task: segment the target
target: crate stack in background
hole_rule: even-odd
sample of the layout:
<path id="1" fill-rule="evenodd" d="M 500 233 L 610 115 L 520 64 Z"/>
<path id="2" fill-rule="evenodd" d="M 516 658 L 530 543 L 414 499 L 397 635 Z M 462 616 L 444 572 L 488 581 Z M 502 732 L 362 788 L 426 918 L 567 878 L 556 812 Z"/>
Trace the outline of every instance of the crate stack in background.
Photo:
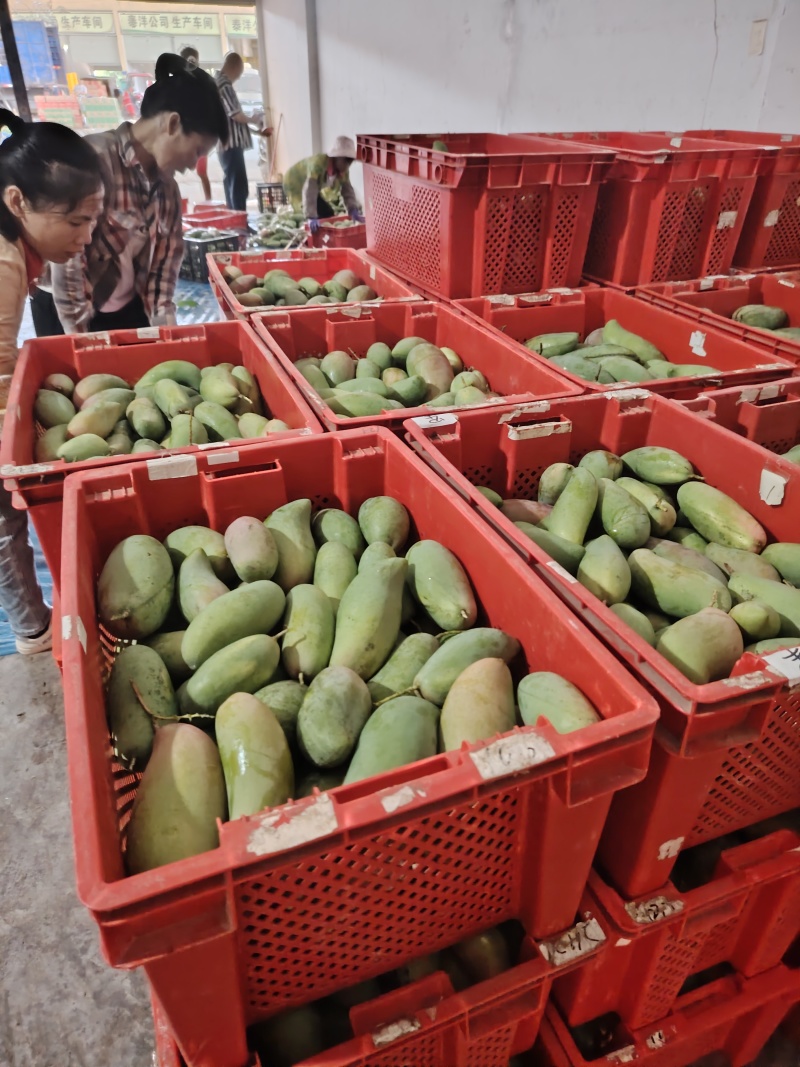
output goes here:
<path id="1" fill-rule="evenodd" d="M 694 685 L 485 494 L 535 502 L 542 471 L 599 449 L 620 455 L 648 444 L 677 449 L 704 480 L 746 507 L 774 540 L 800 542 L 800 468 L 781 456 L 800 440 L 800 339 L 730 317 L 743 304 L 784 307 L 789 328 L 800 327 L 800 227 L 795 216 L 800 159 L 796 138 L 697 130 L 690 133 L 364 135 L 357 140 L 365 187 L 366 251 L 347 246 L 361 234 L 333 227 L 316 250 L 257 252 L 197 245 L 196 256 L 227 321 L 202 327 L 41 340 L 26 345 L 12 388 L 2 454 L 5 483 L 36 524 L 61 602 L 68 766 L 79 895 L 98 925 L 103 956 L 111 966 L 144 970 L 151 993 L 160 1067 L 291 1067 L 347 1067 L 578 1067 L 595 1061 L 683 1067 L 713 1052 L 746 1067 L 800 999 L 800 827 L 800 717 L 793 670 L 774 656 L 745 653 L 728 678 Z M 600 712 L 601 721 L 562 735 L 545 720 L 335 789 L 316 789 L 275 809 L 221 824 L 219 848 L 144 873 L 126 875 L 127 824 L 142 774 L 113 752 L 103 686 L 124 644 L 98 621 L 96 582 L 111 549 L 134 532 L 160 540 L 187 523 L 223 530 L 243 514 L 261 518 L 295 498 L 351 513 L 376 494 L 394 496 L 411 515 L 411 539 L 437 539 L 460 559 L 476 592 L 479 625 L 505 629 L 521 643 L 512 675 L 551 670 L 576 684 Z M 47 374 L 140 373 L 171 359 L 245 366 L 284 432 L 153 453 L 36 464 L 35 396 Z M 465 407 L 434 408 L 423 402 L 354 417 L 330 407 L 328 382 L 307 373 L 307 361 L 337 350 L 358 361 L 379 341 L 391 347 L 408 336 L 452 350 L 489 385 Z M 572 332 L 581 342 L 612 320 L 649 341 L 678 372 L 619 381 L 590 380 L 525 345 L 537 335 Z M 241 302 L 236 271 L 263 279 L 275 270 L 312 291 L 343 270 L 373 291 L 370 299 L 280 306 Z M 487 932 L 502 961 L 493 972 L 452 946 Z"/>

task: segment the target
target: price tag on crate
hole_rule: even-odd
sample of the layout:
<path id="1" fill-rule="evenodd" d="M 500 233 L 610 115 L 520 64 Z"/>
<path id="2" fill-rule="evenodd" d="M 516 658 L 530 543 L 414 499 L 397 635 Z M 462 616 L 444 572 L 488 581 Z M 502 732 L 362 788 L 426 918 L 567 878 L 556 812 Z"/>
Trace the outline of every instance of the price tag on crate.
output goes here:
<path id="1" fill-rule="evenodd" d="M 440 415 L 432 415 L 412 418 L 412 421 L 424 429 L 434 429 L 450 425 L 454 425 L 458 423 L 458 417 L 453 414 L 442 414 Z"/>
<path id="2" fill-rule="evenodd" d="M 800 647 L 793 647 L 776 651 L 763 656 L 764 661 L 768 669 L 785 677 L 790 688 L 800 683 Z"/>
<path id="3" fill-rule="evenodd" d="M 539 949 L 544 958 L 554 966 L 562 966 L 596 949 L 606 941 L 605 933 L 595 918 L 590 918 L 585 921 L 580 922 L 552 940 L 540 942 Z"/>

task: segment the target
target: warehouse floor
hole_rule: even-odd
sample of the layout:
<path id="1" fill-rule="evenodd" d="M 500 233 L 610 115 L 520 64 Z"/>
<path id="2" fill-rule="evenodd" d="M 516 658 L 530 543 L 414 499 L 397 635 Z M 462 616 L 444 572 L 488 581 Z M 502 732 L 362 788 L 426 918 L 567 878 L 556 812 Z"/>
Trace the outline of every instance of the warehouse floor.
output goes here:
<path id="1" fill-rule="evenodd" d="M 154 1062 L 150 1010 L 143 978 L 138 974 L 109 969 L 101 959 L 95 925 L 75 895 L 61 684 L 58 669 L 49 654 L 26 658 L 14 655 L 0 658 L 0 719 L 3 724 L 3 742 L 0 746 L 0 986 L 0 1066 L 5 1067 L 150 1067 Z M 800 1051 L 778 1038 L 760 1059 L 757 1067 L 799 1067 Z M 717 1059 L 703 1067 L 727 1067 Z"/>

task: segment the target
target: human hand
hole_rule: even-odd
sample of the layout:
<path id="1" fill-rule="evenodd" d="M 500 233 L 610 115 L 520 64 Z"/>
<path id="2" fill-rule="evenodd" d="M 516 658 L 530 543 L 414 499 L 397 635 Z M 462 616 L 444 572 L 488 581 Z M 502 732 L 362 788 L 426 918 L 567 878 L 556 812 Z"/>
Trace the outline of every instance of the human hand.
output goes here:
<path id="1" fill-rule="evenodd" d="M 365 216 L 357 209 L 350 209 L 349 216 L 352 221 L 360 223 L 365 223 Z"/>
<path id="2" fill-rule="evenodd" d="M 307 221 L 308 227 L 312 235 L 316 235 L 319 231 L 320 227 L 320 220 L 317 218 L 309 218 Z"/>
<path id="3" fill-rule="evenodd" d="M 263 137 L 271 136 L 273 132 L 273 127 L 266 127 L 257 131 L 257 135 Z"/>

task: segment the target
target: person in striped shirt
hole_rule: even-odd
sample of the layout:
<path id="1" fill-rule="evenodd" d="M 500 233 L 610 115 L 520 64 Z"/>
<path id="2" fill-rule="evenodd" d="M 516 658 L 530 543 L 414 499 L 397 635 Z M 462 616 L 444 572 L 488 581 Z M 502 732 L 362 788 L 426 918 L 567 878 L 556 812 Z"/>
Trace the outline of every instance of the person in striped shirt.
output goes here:
<path id="1" fill-rule="evenodd" d="M 181 197 L 174 175 L 193 168 L 227 133 L 227 121 L 214 80 L 199 67 L 190 69 L 179 55 L 164 53 L 156 63 L 155 80 L 143 96 L 140 119 L 133 123 L 125 122 L 115 130 L 85 137 L 101 158 L 105 191 L 104 209 L 91 243 L 82 255 L 52 269 L 53 296 L 59 319 L 66 334 L 175 324 L 174 294 L 183 253 Z"/>
<path id="2" fill-rule="evenodd" d="M 244 156 L 246 150 L 252 147 L 251 129 L 260 136 L 267 136 L 272 132 L 270 128 L 256 129 L 242 111 L 233 83 L 240 78 L 244 70 L 244 64 L 241 55 L 231 51 L 225 58 L 222 67 L 216 76 L 216 81 L 228 121 L 228 134 L 218 153 L 224 176 L 224 194 L 228 208 L 238 211 L 246 210 L 248 191 L 248 181 Z"/>

